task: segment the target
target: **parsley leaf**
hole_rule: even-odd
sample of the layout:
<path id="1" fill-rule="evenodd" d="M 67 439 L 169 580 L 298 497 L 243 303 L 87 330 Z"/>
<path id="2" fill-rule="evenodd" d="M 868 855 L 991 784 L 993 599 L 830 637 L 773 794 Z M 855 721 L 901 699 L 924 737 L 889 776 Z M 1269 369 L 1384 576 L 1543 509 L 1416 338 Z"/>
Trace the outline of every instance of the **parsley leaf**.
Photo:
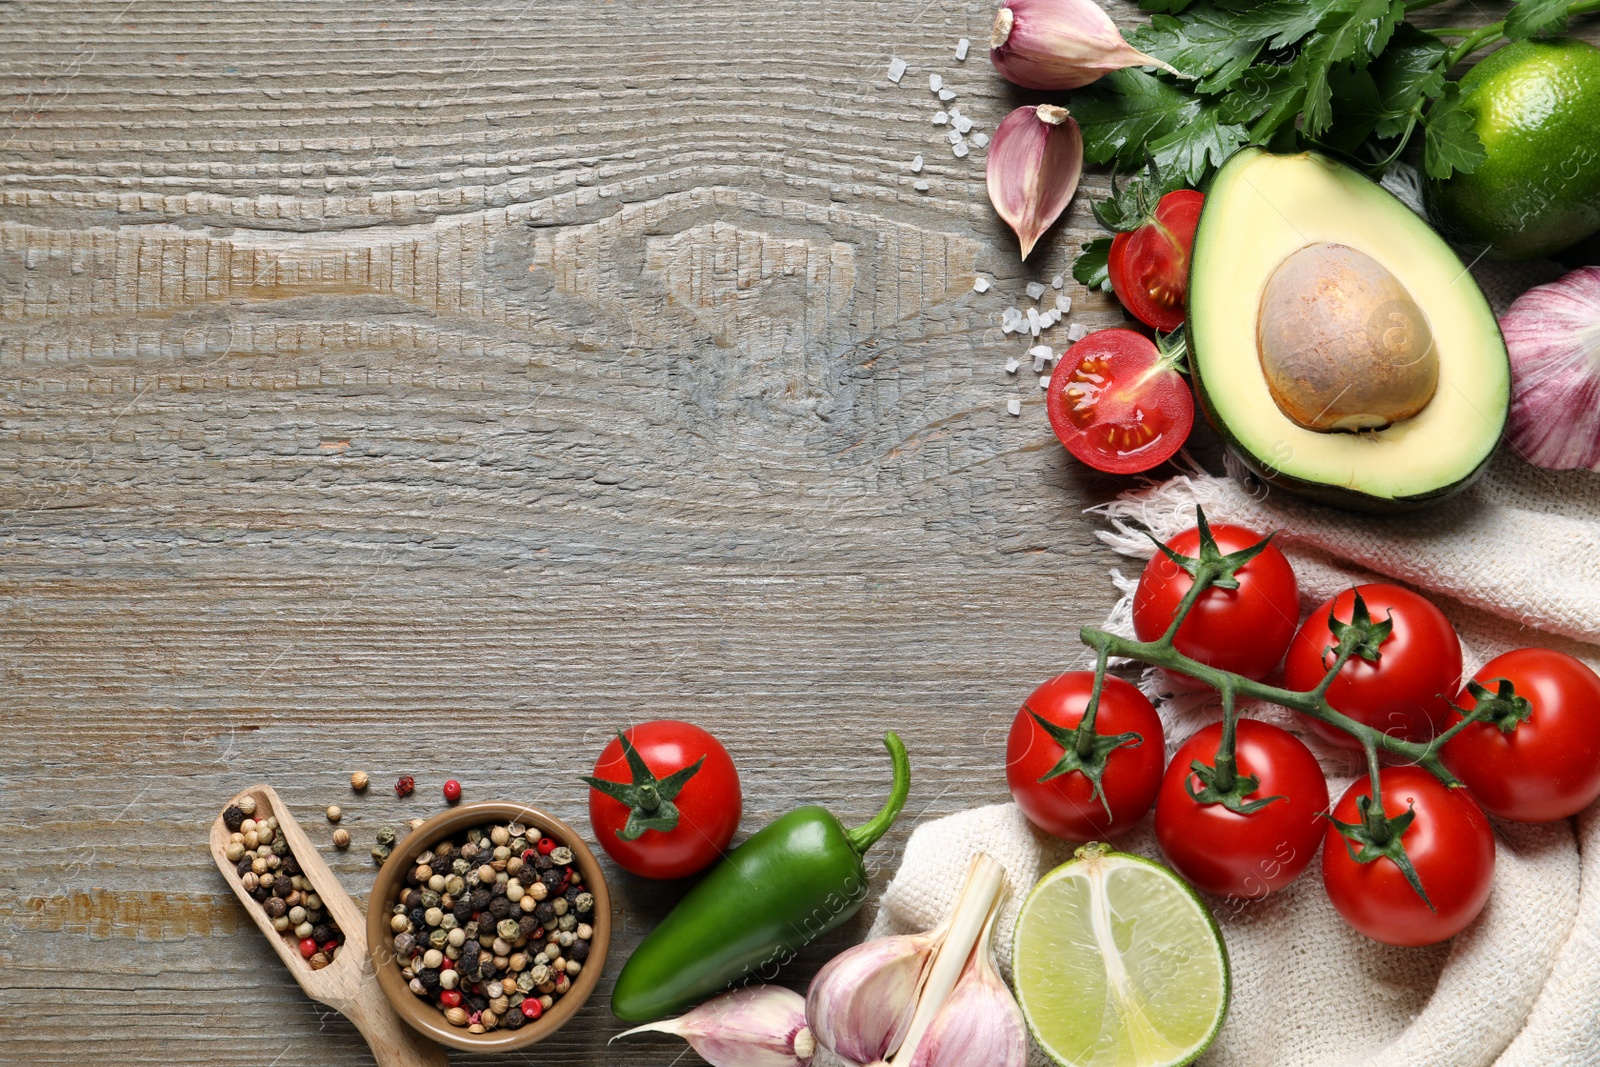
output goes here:
<path id="1" fill-rule="evenodd" d="M 1426 116 L 1424 164 L 1427 175 L 1435 179 L 1446 179 L 1455 171 L 1469 173 L 1487 158 L 1485 150 L 1474 129 L 1471 115 L 1460 107 L 1460 89 L 1457 83 L 1447 83 L 1441 96 L 1434 101 Z"/>
<path id="2" fill-rule="evenodd" d="M 1111 292 L 1108 261 L 1112 238 L 1106 237 L 1096 239 L 1083 245 L 1072 269 L 1073 278 L 1090 290 L 1099 289 Z"/>
<path id="3" fill-rule="evenodd" d="M 1147 143 L 1154 161 L 1162 170 L 1181 174 L 1190 185 L 1198 185 L 1211 167 L 1220 165 L 1248 139 L 1248 131 L 1241 126 L 1219 123 L 1217 105 L 1206 105 L 1191 120 L 1170 133 Z"/>
<path id="4" fill-rule="evenodd" d="M 1096 164 L 1116 161 L 1124 170 L 1134 170 L 1145 162 L 1144 142 L 1164 137 L 1194 120 L 1204 106 L 1200 99 L 1139 70 L 1130 68 L 1109 73 L 1089 88 L 1073 95 L 1071 111 L 1081 127 L 1086 162 Z"/>
<path id="5" fill-rule="evenodd" d="M 1194 0 L 1140 0 L 1140 7 L 1147 11 L 1174 14 L 1181 12 L 1191 4 Z"/>
<path id="6" fill-rule="evenodd" d="M 1300 57 L 1306 73 L 1306 93 L 1302 127 L 1307 136 L 1317 138 L 1333 124 L 1331 75 L 1335 65 L 1353 64 L 1360 67 L 1386 47 L 1400 18 L 1404 16 L 1404 0 L 1354 0 L 1326 16 L 1308 40 Z"/>
<path id="7" fill-rule="evenodd" d="M 1237 34 L 1251 39 L 1268 42 L 1270 49 L 1279 50 L 1290 47 L 1315 30 L 1328 15 L 1350 5 L 1351 0 L 1218 0 L 1219 6 L 1230 14 L 1232 27 Z"/>
<path id="8" fill-rule="evenodd" d="M 1378 92 L 1380 110 L 1374 131 L 1378 137 L 1402 136 L 1410 124 L 1413 112 L 1424 100 L 1438 97 L 1444 90 L 1444 78 L 1439 66 L 1449 49 L 1445 43 L 1406 24 L 1401 24 L 1388 47 L 1371 68 Z"/>
<path id="9" fill-rule="evenodd" d="M 1535 36 L 1545 36 L 1559 34 L 1565 31 L 1568 19 L 1569 0 L 1518 0 L 1506 16 L 1504 30 L 1506 37 L 1513 42 Z"/>
<path id="10" fill-rule="evenodd" d="M 1159 14 L 1154 16 L 1150 24 L 1133 32 L 1128 39 L 1135 48 L 1163 60 L 1197 80 L 1195 88 L 1204 94 L 1227 89 L 1253 62 L 1261 47 L 1261 39 L 1239 34 L 1230 16 L 1206 0 L 1201 0 L 1180 18 Z"/>

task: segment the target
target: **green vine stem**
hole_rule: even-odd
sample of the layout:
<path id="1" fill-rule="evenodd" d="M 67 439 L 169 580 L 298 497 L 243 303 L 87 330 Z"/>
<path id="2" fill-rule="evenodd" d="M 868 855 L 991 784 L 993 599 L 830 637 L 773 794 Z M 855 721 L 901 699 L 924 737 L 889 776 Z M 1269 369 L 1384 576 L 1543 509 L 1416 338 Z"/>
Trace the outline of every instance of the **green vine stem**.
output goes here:
<path id="1" fill-rule="evenodd" d="M 1202 508 L 1195 508 L 1200 544 L 1198 557 L 1182 556 L 1152 537 L 1161 552 L 1193 580 L 1165 633 L 1151 641 L 1141 641 L 1087 626 L 1080 631 L 1080 639 L 1097 653 L 1094 688 L 1083 718 L 1073 732 L 1057 728 L 1067 753 L 1047 778 L 1078 768 L 1081 757 L 1107 756 L 1131 737 L 1094 738 L 1093 723 L 1109 657 L 1120 657 L 1188 676 L 1219 691 L 1223 701 L 1223 733 L 1212 765 L 1196 761 L 1192 766 L 1203 788 L 1190 794 L 1200 803 L 1219 803 L 1247 815 L 1278 798 L 1246 799 L 1258 785 L 1253 778 L 1238 774 L 1235 747 L 1238 697 L 1273 703 L 1343 730 L 1361 743 L 1367 758 L 1371 797 L 1363 798 L 1361 823 L 1345 824 L 1333 820 L 1361 863 L 1385 857 L 1395 862 L 1431 908 L 1400 841 L 1414 814 L 1387 817 L 1380 797 L 1380 751 L 1427 770 L 1449 788 L 1462 784 L 1443 762 L 1441 749 L 1472 723 L 1506 720 L 1514 729 L 1517 709 L 1506 704 L 1514 694 L 1498 694 L 1499 700 L 1482 700 L 1456 723 L 1425 743 L 1392 736 L 1341 713 L 1328 702 L 1327 692 L 1345 664 L 1356 657 L 1376 663 L 1393 624 L 1372 620 L 1358 592 L 1349 623 L 1330 617 L 1334 659 L 1317 686 L 1305 691 L 1289 690 L 1204 664 L 1175 649 L 1175 637 L 1197 602 L 1209 588 L 1238 588 L 1236 572 L 1268 546 L 1271 536 L 1251 547 L 1224 556 L 1210 533 Z M 1090 775 L 1099 792 L 1099 774 Z"/>

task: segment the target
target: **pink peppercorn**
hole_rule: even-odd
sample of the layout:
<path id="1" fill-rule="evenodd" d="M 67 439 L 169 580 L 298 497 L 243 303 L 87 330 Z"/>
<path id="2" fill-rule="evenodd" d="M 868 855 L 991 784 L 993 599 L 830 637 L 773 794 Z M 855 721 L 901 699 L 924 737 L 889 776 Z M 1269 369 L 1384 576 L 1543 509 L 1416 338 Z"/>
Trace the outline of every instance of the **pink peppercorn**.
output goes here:
<path id="1" fill-rule="evenodd" d="M 462 788 L 460 782 L 454 779 L 449 779 L 443 785 L 442 790 L 444 798 L 447 802 L 452 803 L 458 802 L 462 794 Z"/>
<path id="2" fill-rule="evenodd" d="M 299 942 L 299 950 L 303 958 L 310 959 L 318 950 L 318 946 L 315 940 L 310 938 L 305 938 Z"/>
<path id="3" fill-rule="evenodd" d="M 439 995 L 440 1004 L 447 1009 L 459 1006 L 462 1002 L 462 996 L 457 990 L 444 990 Z"/>
<path id="4" fill-rule="evenodd" d="M 555 841 L 547 837 L 542 837 L 537 844 L 537 850 L 540 855 L 549 855 L 557 846 Z"/>

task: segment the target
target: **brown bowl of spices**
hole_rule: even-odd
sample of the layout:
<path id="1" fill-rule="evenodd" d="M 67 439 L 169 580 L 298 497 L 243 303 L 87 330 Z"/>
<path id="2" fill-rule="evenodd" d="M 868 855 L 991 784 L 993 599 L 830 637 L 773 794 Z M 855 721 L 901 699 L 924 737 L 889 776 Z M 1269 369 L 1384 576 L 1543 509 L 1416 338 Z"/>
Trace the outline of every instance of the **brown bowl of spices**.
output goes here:
<path id="1" fill-rule="evenodd" d="M 372 964 L 385 995 L 407 1024 L 436 1041 L 465 1051 L 507 1051 L 540 1042 L 565 1024 L 589 997 L 603 969 L 610 933 L 610 900 L 601 870 L 592 852 L 568 825 L 539 810 L 511 802 L 480 802 L 459 806 L 426 820 L 396 846 L 379 871 L 367 909 L 367 933 Z"/>

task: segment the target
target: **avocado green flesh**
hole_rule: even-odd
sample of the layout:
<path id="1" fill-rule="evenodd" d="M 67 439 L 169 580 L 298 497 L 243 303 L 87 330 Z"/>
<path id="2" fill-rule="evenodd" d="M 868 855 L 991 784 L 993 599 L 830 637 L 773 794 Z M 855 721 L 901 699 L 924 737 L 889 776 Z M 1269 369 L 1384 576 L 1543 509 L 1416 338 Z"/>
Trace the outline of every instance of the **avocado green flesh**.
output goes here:
<path id="1" fill-rule="evenodd" d="M 1344 507 L 1379 512 L 1434 502 L 1464 488 L 1480 473 L 1503 433 L 1509 404 L 1510 368 L 1495 316 L 1463 263 L 1434 231 L 1393 196 L 1353 170 L 1316 153 L 1281 155 L 1245 148 L 1222 167 L 1208 192 L 1193 246 L 1187 317 L 1194 383 L 1204 413 L 1244 462 L 1272 484 Z M 1439 355 L 1439 379 L 1434 398 L 1416 415 L 1378 430 L 1357 433 L 1312 431 L 1295 424 L 1274 402 L 1261 367 L 1256 334 L 1262 294 L 1275 269 L 1293 252 L 1319 242 L 1347 245 L 1371 256 L 1399 280 L 1428 319 Z"/>

